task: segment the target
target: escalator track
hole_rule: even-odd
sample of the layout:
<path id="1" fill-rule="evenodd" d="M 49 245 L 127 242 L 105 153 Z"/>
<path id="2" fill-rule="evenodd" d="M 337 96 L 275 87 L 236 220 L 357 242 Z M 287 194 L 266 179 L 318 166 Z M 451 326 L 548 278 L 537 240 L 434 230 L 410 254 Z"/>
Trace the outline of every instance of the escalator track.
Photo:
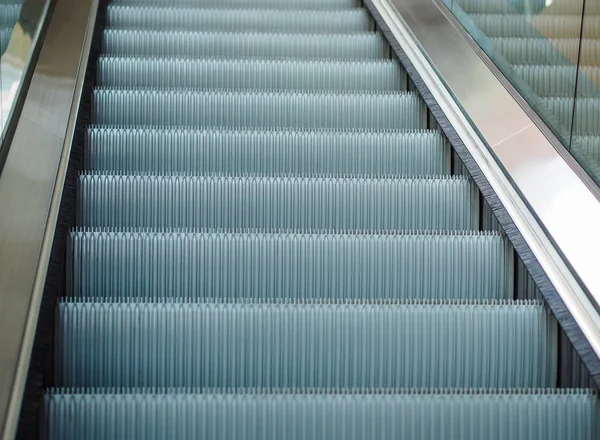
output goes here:
<path id="1" fill-rule="evenodd" d="M 598 398 L 592 389 L 559 388 L 559 325 L 541 299 L 523 300 L 517 286 L 514 250 L 503 233 L 482 226 L 483 201 L 472 180 L 461 172 L 450 146 L 429 115 L 428 110 L 365 9 L 352 0 L 229 0 L 217 4 L 209 1 L 114 0 L 108 8 L 85 148 L 85 168 L 78 177 L 76 224 L 69 235 L 68 266 L 71 272 L 69 290 L 57 306 L 54 387 L 45 392 L 42 419 L 43 436 L 48 439 L 285 438 L 330 438 L 595 439 Z"/>

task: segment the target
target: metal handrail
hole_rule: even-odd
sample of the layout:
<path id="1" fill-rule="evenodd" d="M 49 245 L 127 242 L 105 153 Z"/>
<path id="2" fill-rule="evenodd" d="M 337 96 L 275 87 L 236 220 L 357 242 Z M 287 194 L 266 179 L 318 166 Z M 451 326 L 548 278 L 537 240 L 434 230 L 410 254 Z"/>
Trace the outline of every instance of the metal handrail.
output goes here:
<path id="1" fill-rule="evenodd" d="M 98 6 L 98 0 L 57 0 L 29 86 L 0 178 L 0 419 L 1 438 L 5 440 L 14 438 L 17 428 L 48 267 L 76 124 Z"/>

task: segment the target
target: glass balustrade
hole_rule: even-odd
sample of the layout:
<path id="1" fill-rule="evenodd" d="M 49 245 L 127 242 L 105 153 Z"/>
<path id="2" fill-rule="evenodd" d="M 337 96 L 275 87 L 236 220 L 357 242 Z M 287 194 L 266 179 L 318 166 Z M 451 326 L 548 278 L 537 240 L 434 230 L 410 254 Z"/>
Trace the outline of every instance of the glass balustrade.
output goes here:
<path id="1" fill-rule="evenodd" d="M 0 0 L 0 123 L 1 143 L 3 143 L 6 133 L 6 129 L 15 109 L 18 98 L 23 88 L 23 83 L 26 77 L 26 73 L 31 62 L 37 40 L 50 6 L 51 0 Z"/>
<path id="2" fill-rule="evenodd" d="M 589 174 L 600 184 L 600 0 L 442 0 L 467 31 L 494 62 Z"/>

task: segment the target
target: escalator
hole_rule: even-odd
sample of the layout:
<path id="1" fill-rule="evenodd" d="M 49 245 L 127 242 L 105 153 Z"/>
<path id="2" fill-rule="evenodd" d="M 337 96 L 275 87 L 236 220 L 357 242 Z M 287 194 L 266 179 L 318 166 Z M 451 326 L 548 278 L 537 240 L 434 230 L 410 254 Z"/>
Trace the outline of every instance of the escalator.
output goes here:
<path id="1" fill-rule="evenodd" d="M 56 307 L 53 387 L 45 389 L 40 430 L 46 439 L 214 438 L 229 439 L 321 438 L 592 439 L 598 435 L 598 399 L 595 389 L 564 386 L 566 343 L 558 323 L 541 296 L 524 292 L 519 260 L 506 236 L 489 217 L 492 213 L 368 12 L 355 0 L 221 0 L 114 0 L 107 8 L 84 151 L 86 160 L 77 180 L 76 219 L 67 247 L 68 288 Z"/>

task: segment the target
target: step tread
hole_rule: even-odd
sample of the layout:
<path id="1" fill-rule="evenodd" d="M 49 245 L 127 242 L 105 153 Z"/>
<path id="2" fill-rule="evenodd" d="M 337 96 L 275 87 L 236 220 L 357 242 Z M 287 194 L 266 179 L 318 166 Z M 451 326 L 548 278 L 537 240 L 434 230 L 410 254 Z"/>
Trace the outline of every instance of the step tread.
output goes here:
<path id="1" fill-rule="evenodd" d="M 158 298 L 163 297 L 192 298 L 374 298 L 513 299 L 514 255 L 507 239 L 498 233 L 473 231 L 453 232 L 413 231 L 389 233 L 340 233 L 285 231 L 269 233 L 251 230 L 234 232 L 188 229 L 174 230 L 101 228 L 77 228 L 71 232 L 69 257 L 74 276 L 72 295 L 78 297 L 111 297 L 116 296 Z"/>
<path id="2" fill-rule="evenodd" d="M 557 346 L 557 323 L 540 302 L 464 303 L 355 303 L 273 303 L 165 302 L 70 302 L 59 303 L 57 317 L 60 328 L 57 344 L 57 383 L 63 386 L 258 387 L 370 388 L 435 387 L 548 387 L 556 382 Z"/>

